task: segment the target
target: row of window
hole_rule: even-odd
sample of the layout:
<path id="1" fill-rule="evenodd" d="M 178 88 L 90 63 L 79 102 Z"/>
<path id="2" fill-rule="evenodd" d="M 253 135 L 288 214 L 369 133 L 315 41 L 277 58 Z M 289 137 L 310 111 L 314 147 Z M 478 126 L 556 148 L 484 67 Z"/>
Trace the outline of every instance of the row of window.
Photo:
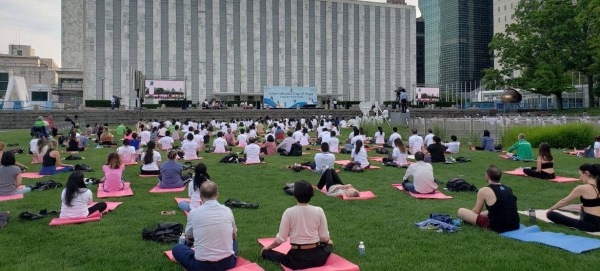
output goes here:
<path id="1" fill-rule="evenodd" d="M 510 4 L 510 8 L 512 11 L 513 7 L 513 3 Z M 504 5 L 504 11 L 508 10 L 507 9 L 507 5 Z M 500 6 L 498 6 L 498 12 L 502 11 L 501 10 Z"/>

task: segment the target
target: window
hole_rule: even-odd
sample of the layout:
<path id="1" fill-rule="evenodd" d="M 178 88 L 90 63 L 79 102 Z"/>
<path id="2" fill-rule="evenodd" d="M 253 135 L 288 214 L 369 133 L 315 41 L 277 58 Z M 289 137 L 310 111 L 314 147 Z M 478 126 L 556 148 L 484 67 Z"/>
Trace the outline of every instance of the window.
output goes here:
<path id="1" fill-rule="evenodd" d="M 505 12 L 507 8 L 505 4 L 504 7 Z"/>
<path id="2" fill-rule="evenodd" d="M 17 54 L 18 56 L 22 56 L 22 50 L 17 50 Z"/>
<path id="3" fill-rule="evenodd" d="M 505 15 L 504 17 L 504 21 L 506 22 L 507 21 L 507 17 Z"/>
<path id="4" fill-rule="evenodd" d="M 0 73 L 0 91 L 6 91 L 7 89 L 8 82 L 9 78 L 8 73 Z"/>

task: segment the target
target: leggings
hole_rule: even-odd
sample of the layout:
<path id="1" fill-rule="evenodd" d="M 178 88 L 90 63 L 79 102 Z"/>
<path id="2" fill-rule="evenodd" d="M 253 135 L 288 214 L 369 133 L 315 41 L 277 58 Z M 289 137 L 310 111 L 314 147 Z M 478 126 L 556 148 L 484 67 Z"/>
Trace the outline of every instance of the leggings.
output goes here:
<path id="1" fill-rule="evenodd" d="M 88 207 L 89 215 L 90 215 L 97 211 L 101 213 L 106 210 L 107 206 L 108 205 L 104 202 L 99 202 L 97 203 L 89 208 Z"/>
<path id="2" fill-rule="evenodd" d="M 327 169 L 323 173 L 317 186 L 318 189 L 320 190 L 325 186 L 328 192 L 331 186 L 336 185 L 344 185 L 344 184 L 339 177 L 339 175 L 332 169 Z"/>
<path id="3" fill-rule="evenodd" d="M 580 219 L 576 219 L 570 218 L 561 214 L 557 212 L 552 211 L 547 214 L 547 218 L 553 222 L 557 224 L 563 225 L 565 226 L 574 228 L 578 230 L 592 232 L 600 232 L 600 217 L 593 215 L 587 213 L 582 211 L 580 215 Z"/>
<path id="4" fill-rule="evenodd" d="M 64 172 L 73 171 L 73 167 L 71 166 L 67 166 L 60 169 L 57 169 L 56 166 L 42 166 L 39 173 L 41 175 L 52 175 Z"/>
<path id="5" fill-rule="evenodd" d="M 153 170 L 147 171 L 149 170 L 143 170 L 142 168 L 140 175 L 160 175 L 160 170 Z"/>
<path id="6" fill-rule="evenodd" d="M 526 169 L 528 168 L 523 169 L 524 174 L 531 177 L 536 178 L 547 180 L 548 179 L 553 179 L 556 177 L 554 173 L 550 174 L 546 172 L 542 171 L 540 172 L 536 172 L 537 167 L 533 167 L 529 169 Z"/>

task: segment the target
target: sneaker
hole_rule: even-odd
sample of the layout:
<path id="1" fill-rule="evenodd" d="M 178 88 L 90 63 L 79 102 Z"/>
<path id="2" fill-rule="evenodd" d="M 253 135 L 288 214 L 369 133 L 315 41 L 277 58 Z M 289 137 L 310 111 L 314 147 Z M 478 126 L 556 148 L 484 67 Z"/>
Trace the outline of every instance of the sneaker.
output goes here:
<path id="1" fill-rule="evenodd" d="M 436 230 L 436 231 L 440 229 L 440 225 L 433 224 L 429 223 L 429 224 L 419 227 L 419 229 L 424 230 Z"/>

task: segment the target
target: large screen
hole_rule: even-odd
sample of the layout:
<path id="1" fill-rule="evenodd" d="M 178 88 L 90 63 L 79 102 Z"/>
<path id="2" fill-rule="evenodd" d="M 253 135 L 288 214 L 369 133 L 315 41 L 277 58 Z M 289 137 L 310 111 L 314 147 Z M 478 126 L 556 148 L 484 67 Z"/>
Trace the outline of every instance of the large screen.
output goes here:
<path id="1" fill-rule="evenodd" d="M 314 87 L 296 87 L 274 86 L 264 87 L 264 96 L 263 103 L 270 106 L 272 108 L 295 108 L 299 105 L 301 107 L 305 105 L 317 105 L 317 89 Z"/>
<path id="2" fill-rule="evenodd" d="M 440 100 L 440 93 L 439 88 L 425 88 L 417 87 L 415 90 L 415 98 L 417 101 L 424 102 L 435 102 Z"/>
<path id="3" fill-rule="evenodd" d="M 183 98 L 184 92 L 184 81 L 175 81 L 153 80 L 145 80 L 145 98 L 170 99 L 176 99 Z"/>

